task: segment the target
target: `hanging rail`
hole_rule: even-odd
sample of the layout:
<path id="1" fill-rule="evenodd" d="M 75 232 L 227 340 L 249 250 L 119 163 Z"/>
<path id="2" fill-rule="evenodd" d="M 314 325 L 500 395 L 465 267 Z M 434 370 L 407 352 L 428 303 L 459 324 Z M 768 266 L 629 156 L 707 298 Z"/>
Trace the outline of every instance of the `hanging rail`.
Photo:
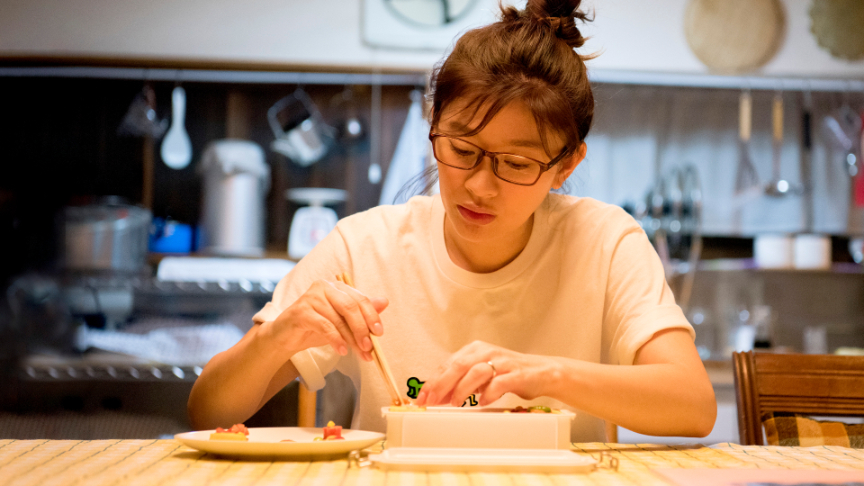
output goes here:
<path id="1" fill-rule="evenodd" d="M 275 84 L 321 84 L 326 85 L 367 84 L 422 86 L 426 84 L 426 74 L 383 74 L 259 71 L 101 67 L 83 67 L 0 67 L 0 77 L 51 77 L 121 79 L 165 81 Z M 598 83 L 677 87 L 828 92 L 864 92 L 864 79 L 840 79 L 785 77 L 735 76 L 699 74 L 645 72 L 595 69 L 589 71 L 590 81 Z"/>
<path id="2" fill-rule="evenodd" d="M 597 69 L 593 70 L 589 69 L 588 73 L 590 81 L 597 83 L 703 88 L 767 90 L 828 92 L 850 92 L 855 91 L 864 92 L 864 80 L 858 79 L 844 79 L 744 76 L 734 76 L 703 74 L 665 73 L 625 71 Z"/>
<path id="3" fill-rule="evenodd" d="M 232 83 L 283 84 L 332 85 L 363 84 L 422 86 L 426 84 L 426 74 L 379 74 L 345 73 L 255 71 L 180 69 L 129 68 L 111 67 L 0 67 L 0 77 L 47 77 L 80 78 L 123 79 L 135 80 Z"/>

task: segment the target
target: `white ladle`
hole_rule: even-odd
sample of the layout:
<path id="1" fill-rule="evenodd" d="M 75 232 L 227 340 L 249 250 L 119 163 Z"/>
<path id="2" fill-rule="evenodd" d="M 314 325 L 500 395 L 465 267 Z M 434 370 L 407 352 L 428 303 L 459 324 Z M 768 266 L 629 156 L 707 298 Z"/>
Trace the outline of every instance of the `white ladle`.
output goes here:
<path id="1" fill-rule="evenodd" d="M 170 127 L 161 145 L 161 156 L 165 164 L 172 169 L 182 169 L 188 166 L 191 161 L 192 155 L 192 149 L 190 139 L 185 129 L 185 114 L 186 98 L 184 88 L 177 86 L 172 93 L 172 118 Z"/>

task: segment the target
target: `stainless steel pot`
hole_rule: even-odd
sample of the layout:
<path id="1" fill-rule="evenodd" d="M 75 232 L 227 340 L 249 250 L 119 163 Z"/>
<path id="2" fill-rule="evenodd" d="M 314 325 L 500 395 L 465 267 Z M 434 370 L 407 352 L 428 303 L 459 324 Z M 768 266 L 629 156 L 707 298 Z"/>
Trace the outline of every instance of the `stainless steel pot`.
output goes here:
<path id="1" fill-rule="evenodd" d="M 65 208 L 63 216 L 64 242 L 63 248 L 64 266 L 68 270 L 87 271 L 106 271 L 135 272 L 141 270 L 146 262 L 149 228 L 152 217 L 150 211 L 140 207 L 109 200 L 102 203 L 83 206 L 73 206 Z"/>

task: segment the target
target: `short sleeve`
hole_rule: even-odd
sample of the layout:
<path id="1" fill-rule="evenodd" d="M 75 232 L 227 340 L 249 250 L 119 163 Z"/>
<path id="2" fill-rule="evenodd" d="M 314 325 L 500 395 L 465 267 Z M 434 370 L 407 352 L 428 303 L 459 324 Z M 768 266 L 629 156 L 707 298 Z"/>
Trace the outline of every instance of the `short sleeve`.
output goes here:
<path id="1" fill-rule="evenodd" d="M 611 336 L 609 362 L 615 364 L 632 365 L 637 351 L 659 331 L 675 328 L 686 329 L 694 339 L 696 334 L 679 307 L 675 302 L 674 296 L 665 279 L 664 269 L 656 252 L 642 229 L 635 226 L 623 232 L 613 249 L 608 274 L 604 312 L 604 334 Z"/>
<path id="2" fill-rule="evenodd" d="M 342 234 L 338 227 L 330 233 L 286 275 L 278 283 L 269 302 L 253 316 L 253 323 L 258 324 L 274 320 L 288 307 L 307 291 L 317 279 L 335 279 L 336 275 L 351 270 L 351 260 Z M 337 366 L 340 356 L 330 345 L 300 351 L 294 355 L 290 359 L 299 373 L 302 382 L 312 391 L 323 388 L 325 381 L 324 377 Z"/>

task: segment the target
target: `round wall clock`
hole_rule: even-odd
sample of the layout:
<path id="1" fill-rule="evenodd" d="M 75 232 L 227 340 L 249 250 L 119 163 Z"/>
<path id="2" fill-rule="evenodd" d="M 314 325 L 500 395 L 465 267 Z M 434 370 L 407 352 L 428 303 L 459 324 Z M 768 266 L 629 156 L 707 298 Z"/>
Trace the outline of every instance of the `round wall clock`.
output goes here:
<path id="1" fill-rule="evenodd" d="M 396 17 L 408 23 L 421 27 L 440 27 L 458 21 L 470 12 L 477 4 L 478 0 L 384 0 L 384 3 Z"/>
<path id="2" fill-rule="evenodd" d="M 486 0 L 363 0 L 362 36 L 366 44 L 379 47 L 385 47 L 442 50 L 450 46 L 456 37 L 468 29 L 484 25 L 494 20 L 494 12 L 497 12 L 497 3 Z"/>

